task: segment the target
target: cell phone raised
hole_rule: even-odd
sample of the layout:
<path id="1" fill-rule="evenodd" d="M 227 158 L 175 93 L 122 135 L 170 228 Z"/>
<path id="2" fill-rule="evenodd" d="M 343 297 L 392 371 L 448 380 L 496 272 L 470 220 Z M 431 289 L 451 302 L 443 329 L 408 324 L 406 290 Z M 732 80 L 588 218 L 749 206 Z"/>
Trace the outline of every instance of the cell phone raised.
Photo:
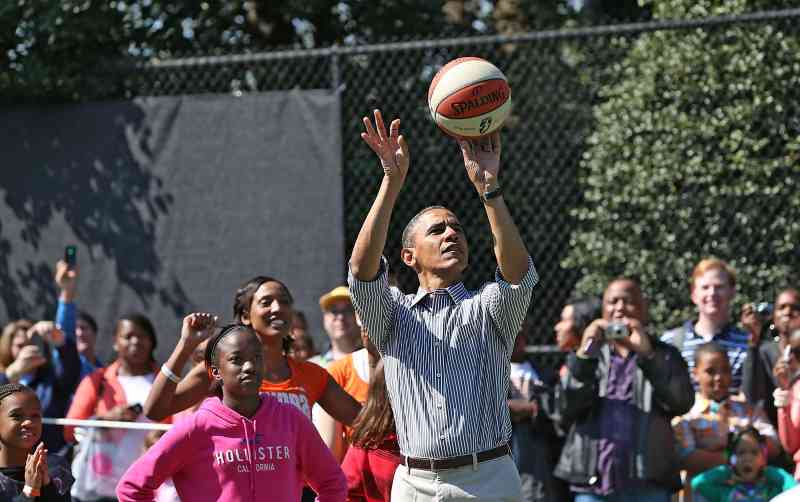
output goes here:
<path id="1" fill-rule="evenodd" d="M 77 262 L 77 246 L 73 245 L 66 245 L 64 253 L 64 260 L 67 264 L 69 268 L 74 268 Z"/>

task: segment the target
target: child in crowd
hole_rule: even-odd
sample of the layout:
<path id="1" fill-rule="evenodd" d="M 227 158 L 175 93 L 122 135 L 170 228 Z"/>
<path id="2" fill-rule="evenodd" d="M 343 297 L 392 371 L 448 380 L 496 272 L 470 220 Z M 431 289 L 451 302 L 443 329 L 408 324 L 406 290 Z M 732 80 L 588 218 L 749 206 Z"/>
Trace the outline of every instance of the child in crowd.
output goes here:
<path id="1" fill-rule="evenodd" d="M 692 372 L 698 387 L 695 403 L 689 413 L 673 420 L 673 425 L 682 461 L 682 467 L 688 471 L 690 477 L 712 468 L 726 464 L 725 451 L 728 446 L 729 431 L 740 431 L 749 426 L 756 428 L 764 439 L 770 458 L 779 454 L 779 447 L 776 431 L 761 409 L 730 396 L 732 373 L 726 349 L 716 342 L 710 342 L 697 347 Z"/>
<path id="2" fill-rule="evenodd" d="M 401 461 L 396 435 L 394 419 L 386 388 L 383 362 L 379 361 L 373 370 L 365 405 L 353 424 L 352 434 L 350 438 L 352 444 L 348 449 L 342 464 L 342 468 L 347 478 L 348 490 L 348 501 L 389 502 L 395 470 Z"/>
<path id="3" fill-rule="evenodd" d="M 797 485 L 792 477 L 780 468 L 767 466 L 767 458 L 768 438 L 764 437 L 756 428 L 750 426 L 738 432 L 730 434 L 726 451 L 728 459 L 725 465 L 718 466 L 695 477 L 691 482 L 693 491 L 703 497 L 706 502 L 735 502 L 739 501 L 758 502 L 767 502 L 777 495 Z"/>
<path id="4" fill-rule="evenodd" d="M 57 455 L 49 457 L 43 443 L 39 443 L 42 433 L 42 406 L 35 392 L 28 387 L 18 384 L 5 384 L 0 387 L 0 501 L 25 502 L 35 500 L 39 502 L 67 502 L 71 501 L 70 490 L 72 478 L 67 467 Z"/>
<path id="5" fill-rule="evenodd" d="M 214 396 L 205 400 L 195 414 L 180 421 L 128 470 L 116 488 L 120 502 L 155 500 L 156 490 L 166 479 L 171 477 L 181 500 L 185 502 L 216 500 L 230 501 L 253 500 L 258 492 L 272 501 L 299 501 L 304 480 L 316 491 L 320 502 L 337 502 L 345 500 L 346 482 L 339 466 L 306 417 L 294 406 L 281 403 L 269 395 L 259 395 L 259 387 L 264 376 L 264 352 L 258 336 L 250 326 L 235 324 L 223 328 L 206 346 L 205 362 L 209 377 L 215 386 Z M 191 322 L 191 315 L 184 322 Z"/>

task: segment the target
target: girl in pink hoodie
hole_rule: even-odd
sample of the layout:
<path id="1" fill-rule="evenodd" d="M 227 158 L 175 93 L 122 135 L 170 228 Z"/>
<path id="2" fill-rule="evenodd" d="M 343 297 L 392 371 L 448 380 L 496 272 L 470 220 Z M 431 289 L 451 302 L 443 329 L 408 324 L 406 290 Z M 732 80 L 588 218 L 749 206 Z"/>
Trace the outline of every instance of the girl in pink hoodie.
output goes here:
<path id="1" fill-rule="evenodd" d="M 264 369 L 262 344 L 251 327 L 237 324 L 225 327 L 207 344 L 205 362 L 213 384 L 221 386 L 221 394 L 205 400 L 195 414 L 177 423 L 127 471 L 117 486 L 117 496 L 121 502 L 154 501 L 157 488 L 166 478 L 171 478 L 182 502 L 215 501 L 236 502 L 262 500 L 296 502 L 300 499 L 304 480 L 316 491 L 320 502 L 343 502 L 347 489 L 344 476 L 335 459 L 321 439 L 308 418 L 292 405 L 284 404 L 267 395 L 258 395 Z"/>

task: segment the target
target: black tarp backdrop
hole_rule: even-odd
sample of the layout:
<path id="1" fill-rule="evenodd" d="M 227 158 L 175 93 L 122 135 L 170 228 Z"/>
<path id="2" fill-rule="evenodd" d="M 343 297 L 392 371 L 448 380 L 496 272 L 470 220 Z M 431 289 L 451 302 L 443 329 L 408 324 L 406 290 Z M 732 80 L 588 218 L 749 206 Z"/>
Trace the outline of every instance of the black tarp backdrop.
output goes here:
<path id="1" fill-rule="evenodd" d="M 343 233 L 339 97 L 327 90 L 260 93 L 243 96 L 205 96 L 144 98 L 136 101 L 4 110 L 0 115 L 2 163 L 0 175 L 0 320 L 53 318 L 58 293 L 53 282 L 54 263 L 63 255 L 64 244 L 77 243 L 80 274 L 78 305 L 96 316 L 100 326 L 99 352 L 107 361 L 111 353 L 112 329 L 117 316 L 135 309 L 146 313 L 155 323 L 159 338 L 158 357 L 162 362 L 174 346 L 182 316 L 196 309 L 210 310 L 230 321 L 234 291 L 245 280 L 255 275 L 272 275 L 286 282 L 295 297 L 297 307 L 305 311 L 318 342 L 322 335 L 318 296 L 344 282 L 345 262 Z"/>

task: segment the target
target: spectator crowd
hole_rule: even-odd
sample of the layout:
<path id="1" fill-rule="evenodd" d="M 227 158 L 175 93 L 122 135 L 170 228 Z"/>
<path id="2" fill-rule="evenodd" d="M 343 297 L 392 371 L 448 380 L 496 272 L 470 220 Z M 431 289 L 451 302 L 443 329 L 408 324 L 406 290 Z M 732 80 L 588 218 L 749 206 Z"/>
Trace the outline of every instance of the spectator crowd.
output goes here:
<path id="1" fill-rule="evenodd" d="M 457 216 L 441 205 L 422 209 L 403 231 L 402 262 L 416 273 L 420 286 L 413 294 L 403 294 L 392 279 L 383 253 L 392 212 L 411 162 L 397 119 L 386 127 L 379 112 L 371 119 L 365 117 L 363 139 L 376 155 L 385 174 L 352 252 L 347 285 L 335 285 L 319 299 L 328 347 L 316 347 L 306 316 L 295 308 L 292 292 L 277 278 L 256 275 L 233 293 L 233 323 L 221 326 L 219 313 L 186 313 L 178 341 L 167 361 L 155 361 L 158 330 L 143 312 L 130 312 L 117 319 L 113 333 L 104 334 L 76 293 L 80 270 L 59 260 L 53 277 L 60 294 L 53 320 L 8 322 L 0 335 L 0 500 L 95 501 L 291 500 L 356 501 L 480 499 L 538 501 L 735 501 L 800 500 L 800 341 L 800 291 L 778 284 L 772 303 L 750 303 L 733 313 L 737 274 L 724 260 L 702 258 L 688 279 L 688 299 L 696 308 L 696 316 L 660 334 L 649 323 L 647 286 L 633 277 L 615 277 L 595 296 L 567 302 L 554 329 L 554 340 L 565 359 L 555 371 L 536 363 L 525 350 L 532 334 L 528 305 L 539 276 L 503 200 L 499 179 L 500 135 L 459 143 L 466 173 L 487 213 L 498 265 L 498 273 L 473 292 L 462 284 L 470 252 Z M 98 337 L 113 337 L 114 358 L 105 362 L 95 353 Z M 45 424 L 43 417 L 107 422 L 110 427 Z"/>

